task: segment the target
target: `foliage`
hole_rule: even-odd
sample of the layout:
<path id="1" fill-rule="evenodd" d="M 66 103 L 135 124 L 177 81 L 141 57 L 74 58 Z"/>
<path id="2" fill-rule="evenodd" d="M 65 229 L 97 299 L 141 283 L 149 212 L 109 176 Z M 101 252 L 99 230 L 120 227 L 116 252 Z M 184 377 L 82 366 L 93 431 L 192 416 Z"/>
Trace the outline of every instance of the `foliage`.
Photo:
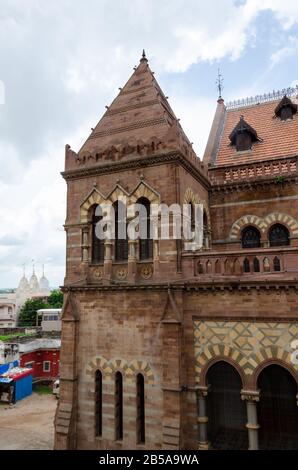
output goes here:
<path id="1" fill-rule="evenodd" d="M 47 302 L 40 298 L 34 299 L 28 299 L 23 306 L 20 311 L 19 320 L 19 326 L 36 326 L 36 318 L 37 310 L 41 309 L 54 308 L 62 308 L 63 302 L 63 293 L 58 289 L 52 291 L 48 298 Z"/>
<path id="2" fill-rule="evenodd" d="M 62 308 L 63 302 L 63 294 L 61 290 L 57 289 L 55 290 L 53 290 L 48 298 L 49 309 L 50 308 Z"/>
<path id="3" fill-rule="evenodd" d="M 284 177 L 279 175 L 280 176 L 276 176 L 275 180 L 277 184 L 282 184 L 284 181 Z"/>
<path id="4" fill-rule="evenodd" d="M 23 306 L 20 311 L 19 320 L 19 325 L 22 326 L 35 326 L 36 324 L 36 318 L 37 310 L 47 308 L 49 308 L 49 305 L 43 300 L 38 298 L 36 299 L 28 299 Z"/>
<path id="5" fill-rule="evenodd" d="M 46 394 L 52 394 L 52 388 L 50 386 L 41 384 L 39 384 L 34 386 L 34 392 L 37 392 L 35 393 L 43 395 Z"/>
<path id="6" fill-rule="evenodd" d="M 12 334 L 4 335 L 0 335 L 0 341 L 9 341 L 16 338 L 26 337 L 35 336 L 35 333 L 14 333 Z"/>

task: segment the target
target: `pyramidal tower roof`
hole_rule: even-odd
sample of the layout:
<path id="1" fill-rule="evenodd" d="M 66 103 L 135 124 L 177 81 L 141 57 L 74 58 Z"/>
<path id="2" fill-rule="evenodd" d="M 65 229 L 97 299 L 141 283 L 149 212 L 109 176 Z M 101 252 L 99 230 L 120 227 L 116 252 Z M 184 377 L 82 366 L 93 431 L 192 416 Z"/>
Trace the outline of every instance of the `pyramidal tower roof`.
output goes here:
<path id="1" fill-rule="evenodd" d="M 191 145 L 160 87 L 151 71 L 144 50 L 139 65 L 135 67 L 132 75 L 124 87 L 119 89 L 119 93 L 104 114 L 77 154 L 66 145 L 66 160 L 75 159 L 78 164 L 91 165 L 96 162 L 109 161 L 114 161 L 135 156 L 146 155 L 168 151 L 180 151 L 187 157 L 196 157 Z M 74 167 L 71 161 L 66 167 Z"/>

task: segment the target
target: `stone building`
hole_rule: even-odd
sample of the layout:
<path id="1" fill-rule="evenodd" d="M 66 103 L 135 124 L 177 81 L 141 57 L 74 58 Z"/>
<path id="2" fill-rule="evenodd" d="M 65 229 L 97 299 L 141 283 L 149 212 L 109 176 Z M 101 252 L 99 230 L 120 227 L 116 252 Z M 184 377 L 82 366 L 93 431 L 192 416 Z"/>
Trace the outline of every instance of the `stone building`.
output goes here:
<path id="1" fill-rule="evenodd" d="M 66 145 L 64 178 L 67 184 L 67 261 L 64 287 L 65 299 L 62 317 L 62 341 L 60 375 L 60 400 L 56 415 L 55 449 L 249 449 L 298 448 L 297 364 L 298 330 L 298 209 L 297 205 L 298 139 L 297 90 L 287 90 L 286 97 L 279 93 L 227 105 L 219 98 L 203 161 L 196 156 L 143 54 L 139 64 L 77 154 Z M 94 234 L 98 218 L 95 213 L 96 206 L 106 201 L 114 204 L 118 211 L 125 197 L 128 204 L 140 201 L 148 208 L 155 203 L 202 204 L 204 211 L 204 240 L 202 248 L 189 250 L 183 240 L 122 240 L 98 241 Z"/>

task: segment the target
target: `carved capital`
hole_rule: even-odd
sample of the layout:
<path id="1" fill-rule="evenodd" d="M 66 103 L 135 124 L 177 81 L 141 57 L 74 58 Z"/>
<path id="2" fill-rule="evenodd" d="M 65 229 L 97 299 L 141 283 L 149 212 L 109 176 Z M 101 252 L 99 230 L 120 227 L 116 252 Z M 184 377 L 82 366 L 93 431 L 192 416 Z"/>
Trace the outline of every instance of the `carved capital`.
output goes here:
<path id="1" fill-rule="evenodd" d="M 197 386 L 196 389 L 197 395 L 200 397 L 206 397 L 208 395 L 208 391 L 210 391 L 210 385 L 206 385 L 208 386 Z"/>
<path id="2" fill-rule="evenodd" d="M 255 391 L 257 390 L 251 391 L 253 390 L 241 390 L 241 399 L 246 401 L 259 402 L 260 398 L 260 392 L 259 390 Z"/>

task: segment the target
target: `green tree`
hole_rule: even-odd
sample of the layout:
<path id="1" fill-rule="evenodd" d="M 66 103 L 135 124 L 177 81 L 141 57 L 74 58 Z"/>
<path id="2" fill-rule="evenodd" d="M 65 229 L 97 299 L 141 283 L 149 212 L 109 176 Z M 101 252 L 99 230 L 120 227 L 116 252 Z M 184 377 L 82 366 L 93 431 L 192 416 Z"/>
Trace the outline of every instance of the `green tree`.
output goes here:
<path id="1" fill-rule="evenodd" d="M 63 292 L 59 289 L 55 289 L 57 290 L 53 290 L 48 298 L 49 309 L 50 308 L 62 308 L 63 302 Z"/>
<path id="2" fill-rule="evenodd" d="M 37 310 L 47 308 L 49 308 L 49 305 L 41 299 L 36 298 L 38 299 L 28 299 L 23 306 L 20 311 L 19 320 L 19 326 L 35 326 L 36 324 L 36 318 Z"/>

